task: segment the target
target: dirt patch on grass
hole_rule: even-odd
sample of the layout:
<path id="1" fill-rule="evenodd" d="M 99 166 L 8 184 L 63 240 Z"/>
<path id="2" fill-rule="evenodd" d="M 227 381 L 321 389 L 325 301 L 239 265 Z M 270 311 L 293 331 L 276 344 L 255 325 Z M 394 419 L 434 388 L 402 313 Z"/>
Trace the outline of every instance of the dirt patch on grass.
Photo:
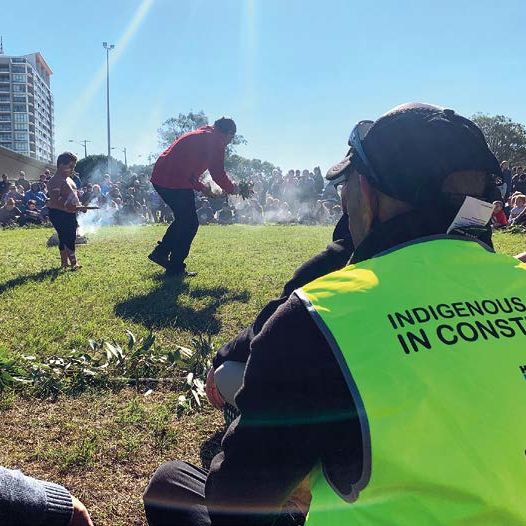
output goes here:
<path id="1" fill-rule="evenodd" d="M 200 465 L 207 464 L 217 450 L 223 425 L 222 415 L 208 406 L 198 414 L 176 416 L 176 394 L 168 392 L 154 392 L 148 397 L 131 390 L 126 390 L 119 393 L 100 393 L 50 402 L 19 399 L 5 400 L 0 411 L 1 428 L 0 441 L 0 465 L 20 469 L 29 475 L 63 484 L 87 506 L 96 526 L 146 526 L 142 503 L 142 494 L 152 474 L 161 463 L 172 460 L 181 459 Z"/>

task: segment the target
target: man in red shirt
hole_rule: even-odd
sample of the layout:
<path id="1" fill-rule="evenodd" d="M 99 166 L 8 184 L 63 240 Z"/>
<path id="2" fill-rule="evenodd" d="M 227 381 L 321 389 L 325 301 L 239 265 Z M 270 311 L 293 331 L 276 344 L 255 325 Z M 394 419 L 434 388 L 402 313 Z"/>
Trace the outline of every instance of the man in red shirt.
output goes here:
<path id="1" fill-rule="evenodd" d="M 194 189 L 209 195 L 209 189 L 198 178 L 208 169 L 214 181 L 228 194 L 237 193 L 237 187 L 228 177 L 224 168 L 225 148 L 232 140 L 236 132 L 235 122 L 231 119 L 223 117 L 214 122 L 214 126 L 205 126 L 183 135 L 173 142 L 161 155 L 154 166 L 151 181 L 156 191 L 173 212 L 174 220 L 168 228 L 162 240 L 149 256 L 149 259 L 166 268 L 167 275 L 191 276 L 196 274 L 186 271 L 185 260 L 190 250 L 191 244 L 197 232 L 199 224 L 195 206 Z"/>

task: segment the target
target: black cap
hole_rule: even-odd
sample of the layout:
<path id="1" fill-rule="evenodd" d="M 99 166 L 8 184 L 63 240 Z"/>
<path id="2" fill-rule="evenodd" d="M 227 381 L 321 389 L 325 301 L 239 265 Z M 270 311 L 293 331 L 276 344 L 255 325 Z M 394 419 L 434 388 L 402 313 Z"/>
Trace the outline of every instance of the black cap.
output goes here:
<path id="1" fill-rule="evenodd" d="M 431 105 L 418 103 L 411 103 L 398 106 L 381 117 L 374 123 L 361 143 L 369 164 L 369 169 L 352 146 L 344 160 L 330 169 L 326 177 L 330 181 L 336 180 L 348 171 L 354 168 L 367 177 L 371 184 L 383 193 L 402 201 L 416 205 L 423 205 L 436 202 L 442 192 L 443 183 L 450 174 L 457 172 L 479 171 L 488 174 L 487 186 L 482 193 L 474 188 L 472 193 L 468 183 L 465 194 L 481 198 L 491 198 L 494 178 L 501 175 L 500 165 L 488 146 L 480 129 L 471 121 L 457 114 L 453 110 Z"/>

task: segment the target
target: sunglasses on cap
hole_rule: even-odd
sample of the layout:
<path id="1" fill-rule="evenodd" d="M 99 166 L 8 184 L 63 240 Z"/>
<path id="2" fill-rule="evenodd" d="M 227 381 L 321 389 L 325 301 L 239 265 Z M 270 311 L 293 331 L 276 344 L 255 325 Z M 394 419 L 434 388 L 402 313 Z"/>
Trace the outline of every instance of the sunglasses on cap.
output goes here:
<path id="1" fill-rule="evenodd" d="M 357 123 L 353 128 L 349 136 L 348 144 L 356 155 L 357 155 L 371 174 L 375 174 L 363 148 L 362 142 L 365 138 L 372 127 L 375 121 L 364 120 Z M 345 170 L 339 177 L 332 182 L 335 187 L 337 187 L 346 182 L 350 174 L 351 170 Z"/>

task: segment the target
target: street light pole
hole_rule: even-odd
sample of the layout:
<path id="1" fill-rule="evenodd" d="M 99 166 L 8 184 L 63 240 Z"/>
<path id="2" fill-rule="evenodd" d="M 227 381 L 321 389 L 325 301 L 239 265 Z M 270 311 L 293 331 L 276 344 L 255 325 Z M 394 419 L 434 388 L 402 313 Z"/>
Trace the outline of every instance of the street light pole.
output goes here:
<path id="1" fill-rule="evenodd" d="M 128 170 L 127 159 L 127 148 L 125 147 L 123 147 L 121 151 L 123 152 L 124 156 L 124 162 L 126 170 L 126 171 Z M 117 147 L 113 147 L 111 148 L 112 150 L 117 149 L 121 149 Z"/>
<path id="2" fill-rule="evenodd" d="M 87 156 L 87 143 L 92 142 L 89 140 L 83 140 L 78 142 L 73 140 L 69 140 L 68 142 L 76 143 L 82 145 L 84 148 L 85 159 Z"/>
<path id="3" fill-rule="evenodd" d="M 107 170 L 110 175 L 111 173 L 111 167 L 110 163 L 111 155 L 111 147 L 110 124 L 110 111 L 109 78 L 109 53 L 115 46 L 106 42 L 103 42 L 103 46 L 106 51 L 107 59 L 107 152 L 108 150 L 107 159 Z"/>

